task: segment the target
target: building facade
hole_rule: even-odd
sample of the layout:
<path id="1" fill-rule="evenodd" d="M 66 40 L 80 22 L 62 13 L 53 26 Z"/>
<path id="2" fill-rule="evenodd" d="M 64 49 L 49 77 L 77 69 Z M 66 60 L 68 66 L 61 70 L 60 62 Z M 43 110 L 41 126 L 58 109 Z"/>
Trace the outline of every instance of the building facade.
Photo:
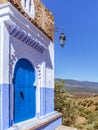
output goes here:
<path id="1" fill-rule="evenodd" d="M 53 16 L 44 6 L 39 0 L 34 1 L 32 0 L 1 0 L 0 3 L 0 61 L 0 130 L 7 130 L 5 129 L 14 130 L 53 130 L 57 127 L 62 124 L 62 115 L 54 110 L 54 58 L 53 29 Z"/>

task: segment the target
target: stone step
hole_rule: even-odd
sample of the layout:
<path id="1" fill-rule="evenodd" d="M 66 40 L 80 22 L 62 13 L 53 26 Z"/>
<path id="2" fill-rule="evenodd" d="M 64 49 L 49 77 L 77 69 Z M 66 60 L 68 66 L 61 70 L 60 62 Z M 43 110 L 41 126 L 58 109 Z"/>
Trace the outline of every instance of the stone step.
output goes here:
<path id="1" fill-rule="evenodd" d="M 64 126 L 63 125 L 58 127 L 54 130 L 76 130 L 78 129 L 70 127 Z"/>

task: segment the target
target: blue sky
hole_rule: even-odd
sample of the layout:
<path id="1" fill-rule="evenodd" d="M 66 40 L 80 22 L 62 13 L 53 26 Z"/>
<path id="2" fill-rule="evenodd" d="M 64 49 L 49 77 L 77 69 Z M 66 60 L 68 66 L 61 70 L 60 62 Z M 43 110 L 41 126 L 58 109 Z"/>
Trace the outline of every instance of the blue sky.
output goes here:
<path id="1" fill-rule="evenodd" d="M 55 77 L 59 78 L 70 79 L 82 80 L 93 81 L 98 81 L 98 0 L 51 0 L 42 0 L 42 1 L 46 6 L 54 15 L 55 19 L 55 27 L 59 27 L 59 31 L 55 33 Z M 64 48 L 60 48 L 62 47 L 59 45 L 59 36 L 61 32 L 60 26 L 61 27 L 62 25 L 64 32 L 67 37 L 66 44 Z"/>

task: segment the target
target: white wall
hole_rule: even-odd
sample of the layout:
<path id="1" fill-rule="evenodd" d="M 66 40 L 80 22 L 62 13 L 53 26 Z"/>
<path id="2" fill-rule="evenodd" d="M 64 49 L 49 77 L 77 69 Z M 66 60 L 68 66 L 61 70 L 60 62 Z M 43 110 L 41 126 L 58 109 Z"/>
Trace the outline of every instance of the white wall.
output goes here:
<path id="1" fill-rule="evenodd" d="M 37 89 L 36 94 L 37 99 L 36 102 L 37 106 L 36 111 L 36 116 L 40 113 L 41 109 L 40 106 L 41 108 L 40 96 L 44 96 L 42 95 L 40 95 L 40 88 L 48 88 L 53 89 L 54 87 L 54 46 L 52 42 L 40 31 L 22 15 L 9 3 L 2 6 L 0 6 L 0 20 L 2 24 L 0 24 L 1 25 L 0 28 L 1 33 L 0 40 L 0 84 L 7 84 L 9 85 L 10 93 L 10 99 L 8 99 L 8 103 L 10 102 L 10 104 L 5 104 L 8 106 L 6 107 L 10 106 L 10 121 L 13 121 L 14 115 L 13 116 L 14 102 L 14 90 L 13 81 L 15 65 L 19 59 L 24 58 L 28 59 L 33 65 L 35 69 L 36 75 L 36 79 L 35 84 Z M 41 53 L 32 47 L 18 39 L 19 38 L 14 36 L 9 32 L 15 27 L 16 27 L 21 30 L 24 31 L 29 35 L 36 40 L 37 39 L 41 44 L 45 46 L 45 50 Z M 0 114 L 2 113 L 3 109 L 4 109 L 2 103 L 3 105 L 4 100 L 0 97 L 0 101 L 2 99 L 2 102 L 0 102 Z M 9 111 L 8 109 L 6 114 L 9 115 Z M 2 89 L 1 91 L 0 89 L 0 93 L 3 93 Z M 9 94 L 7 95 L 8 97 L 9 95 Z M 3 119 L 3 114 L 2 117 Z"/>

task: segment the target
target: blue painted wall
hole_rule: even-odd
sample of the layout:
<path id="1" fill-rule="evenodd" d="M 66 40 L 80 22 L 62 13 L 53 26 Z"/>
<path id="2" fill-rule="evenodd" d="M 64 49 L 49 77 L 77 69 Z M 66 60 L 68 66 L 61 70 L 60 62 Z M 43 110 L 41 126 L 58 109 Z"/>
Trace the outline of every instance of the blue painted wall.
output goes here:
<path id="1" fill-rule="evenodd" d="M 3 111 L 0 110 L 1 113 L 2 111 L 2 117 L 0 112 L 0 123 L 2 119 L 2 123 L 3 122 L 0 126 L 1 126 L 1 130 L 4 130 L 8 128 L 9 126 L 9 89 L 10 85 L 8 84 L 0 84 L 0 98 L 1 102 L 0 100 L 0 106 L 3 106 L 2 107 L 2 109 Z M 1 99 L 1 97 L 2 97 L 2 98 Z M 1 108 L 1 107 L 0 107 L 0 108 Z"/>
<path id="2" fill-rule="evenodd" d="M 44 88 L 46 87 L 40 89 L 40 93 L 41 107 L 41 116 L 43 116 L 54 111 L 54 89 L 52 88 Z"/>
<path id="3" fill-rule="evenodd" d="M 57 119 L 52 122 L 51 122 L 48 124 L 34 130 L 55 130 L 55 128 L 60 127 L 58 126 L 62 125 L 62 118 L 59 118 Z"/>
<path id="4" fill-rule="evenodd" d="M 1 85 L 0 88 L 0 130 L 1 128 L 1 105 L 2 107 L 1 100 Z"/>
<path id="5" fill-rule="evenodd" d="M 47 88 L 46 91 L 46 114 L 50 113 L 54 111 L 54 89 L 53 88 L 51 89 L 52 88 Z"/>

